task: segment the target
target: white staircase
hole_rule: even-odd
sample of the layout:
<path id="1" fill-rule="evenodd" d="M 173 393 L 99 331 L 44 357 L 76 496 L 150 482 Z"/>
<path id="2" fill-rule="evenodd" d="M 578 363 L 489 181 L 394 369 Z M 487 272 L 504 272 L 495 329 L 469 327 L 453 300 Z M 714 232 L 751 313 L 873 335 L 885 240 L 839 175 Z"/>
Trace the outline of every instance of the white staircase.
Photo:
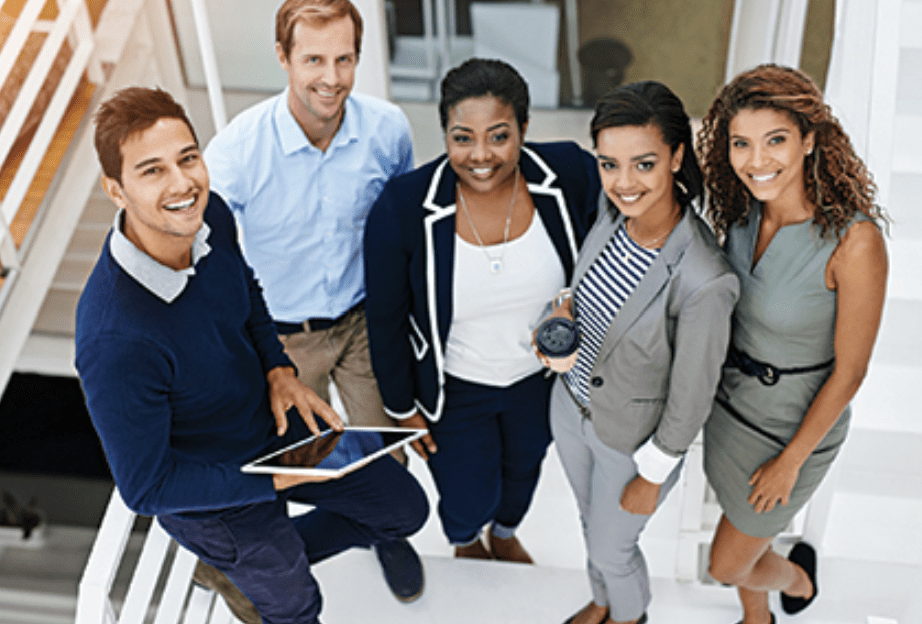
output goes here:
<path id="1" fill-rule="evenodd" d="M 89 22 L 77 19 L 86 14 L 85 0 L 62 0 L 58 20 L 49 24 L 34 20 L 44 0 L 29 0 L 2 51 L 4 63 L 13 63 L 7 57 L 29 27 L 82 37 L 71 65 L 60 86 L 28 151 L 16 179 L 3 201 L 0 225 L 0 257 L 7 273 L 0 295 L 0 392 L 14 370 L 59 375 L 73 375 L 73 312 L 83 283 L 99 251 L 113 214 L 98 191 L 100 171 L 92 144 L 93 129 L 88 113 L 73 139 L 23 243 L 17 249 L 8 228 L 11 223 L 84 67 L 89 63 L 88 78 L 97 85 L 90 109 L 120 88 L 130 85 L 158 85 L 172 92 L 181 103 L 185 101 L 185 89 L 166 0 L 109 0 L 95 33 L 89 30 Z M 17 134 L 15 126 L 24 120 L 15 107 L 3 125 L 0 147 L 6 155 Z M 48 70 L 44 48 L 32 70 L 38 85 Z M 35 94 L 27 90 L 31 74 L 19 97 L 31 100 Z M 45 46 L 55 42 L 50 35 Z M 46 53 L 53 59 L 53 48 Z"/>
<path id="2" fill-rule="evenodd" d="M 922 421 L 918 417 L 921 404 L 918 390 L 922 384 L 922 284 L 918 271 L 922 263 L 922 213 L 917 209 L 922 192 L 922 80 L 922 0 L 880 0 L 876 3 L 842 2 L 837 19 L 845 32 L 874 32 L 870 46 L 854 45 L 843 39 L 830 71 L 832 103 L 851 134 L 857 149 L 863 154 L 879 188 L 879 201 L 893 218 L 888 244 L 890 261 L 890 276 L 882 327 L 866 381 L 855 400 L 853 428 L 842 455 L 840 478 L 830 512 L 824 547 L 825 554 L 870 562 L 897 562 L 912 570 L 922 567 L 922 525 L 910 519 L 922 515 Z M 838 530 L 844 525 L 860 530 L 861 541 Z M 867 53 L 864 61 L 853 65 L 848 55 L 860 54 L 863 48 Z M 886 540 L 887 533 L 900 535 L 900 541 Z"/>

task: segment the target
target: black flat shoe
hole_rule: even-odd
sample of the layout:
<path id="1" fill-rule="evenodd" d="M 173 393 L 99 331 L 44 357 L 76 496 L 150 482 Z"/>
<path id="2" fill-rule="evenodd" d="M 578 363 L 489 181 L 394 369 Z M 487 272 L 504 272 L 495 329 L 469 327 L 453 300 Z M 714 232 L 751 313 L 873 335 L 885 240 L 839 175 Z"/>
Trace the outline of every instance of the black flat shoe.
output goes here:
<path id="1" fill-rule="evenodd" d="M 562 623 L 564 624 L 572 624 L 578 615 L 584 610 L 582 609 L 571 616 Z M 637 624 L 643 624 L 645 621 L 646 615 L 644 614 L 642 621 Z M 607 608 L 604 622 L 609 616 Z"/>
<path id="2" fill-rule="evenodd" d="M 789 553 L 788 560 L 800 567 L 805 571 L 809 578 L 813 587 L 813 594 L 808 598 L 794 597 L 781 592 L 780 597 L 783 610 L 790 615 L 796 614 L 807 608 L 815 599 L 818 594 L 818 587 L 816 581 L 817 556 L 814 548 L 805 542 L 798 542 Z"/>
<path id="3" fill-rule="evenodd" d="M 643 613 L 641 617 L 638 620 L 636 624 L 647 624 L 647 614 Z M 571 624 L 575 619 L 579 613 L 572 616 L 566 620 L 563 624 Z M 774 618 L 770 624 L 775 624 Z M 608 616 L 605 617 L 608 619 Z"/>

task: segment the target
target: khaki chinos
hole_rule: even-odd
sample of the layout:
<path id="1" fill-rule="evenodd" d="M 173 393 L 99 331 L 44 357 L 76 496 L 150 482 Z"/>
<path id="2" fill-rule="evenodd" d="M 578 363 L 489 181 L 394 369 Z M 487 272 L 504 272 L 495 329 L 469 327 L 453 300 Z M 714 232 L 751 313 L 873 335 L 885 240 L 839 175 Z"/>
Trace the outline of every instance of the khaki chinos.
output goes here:
<path id="1" fill-rule="evenodd" d="M 394 427 L 396 423 L 385 413 L 379 390 L 371 366 L 364 306 L 360 304 L 346 313 L 329 328 L 312 331 L 310 321 L 302 322 L 302 331 L 279 335 L 287 353 L 298 369 L 299 379 L 316 393 L 324 402 L 330 403 L 330 381 L 334 383 L 344 406 L 348 423 L 352 425 L 365 426 Z M 401 448 L 393 453 L 400 462 L 406 465 L 406 454 Z"/>

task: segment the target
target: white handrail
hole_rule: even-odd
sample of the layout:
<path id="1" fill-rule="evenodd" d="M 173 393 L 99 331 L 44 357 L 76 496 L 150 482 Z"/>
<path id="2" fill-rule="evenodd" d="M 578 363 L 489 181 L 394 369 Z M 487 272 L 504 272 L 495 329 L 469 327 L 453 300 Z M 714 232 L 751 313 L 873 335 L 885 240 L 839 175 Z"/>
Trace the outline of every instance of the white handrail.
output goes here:
<path id="1" fill-rule="evenodd" d="M 49 102 L 41 122 L 32 139 L 16 174 L 2 203 L 3 217 L 11 222 L 27 193 L 30 185 L 45 153 L 53 138 L 58 125 L 66 112 L 67 106 L 86 67 L 94 46 L 92 39 L 83 41 L 77 46 L 52 98 Z"/>
<path id="2" fill-rule="evenodd" d="M 68 0 L 61 10 L 55 22 L 55 26 L 43 44 L 40 52 L 32 66 L 0 131 L 0 163 L 5 160 L 47 76 L 77 13 L 78 8 L 85 0 Z M 12 217 L 7 210 L 7 219 L 11 221 Z"/>
<path id="3" fill-rule="evenodd" d="M 227 116 L 224 104 L 222 90 L 214 48 L 204 0 L 189 0 L 192 7 L 195 25 L 203 66 L 212 114 L 216 132 L 221 130 L 227 125 Z"/>
<path id="4" fill-rule="evenodd" d="M 29 0 L 20 13 L 0 53 L 0 85 L 4 84 L 12 70 L 19 55 L 36 23 L 38 17 L 44 4 L 44 0 Z"/>

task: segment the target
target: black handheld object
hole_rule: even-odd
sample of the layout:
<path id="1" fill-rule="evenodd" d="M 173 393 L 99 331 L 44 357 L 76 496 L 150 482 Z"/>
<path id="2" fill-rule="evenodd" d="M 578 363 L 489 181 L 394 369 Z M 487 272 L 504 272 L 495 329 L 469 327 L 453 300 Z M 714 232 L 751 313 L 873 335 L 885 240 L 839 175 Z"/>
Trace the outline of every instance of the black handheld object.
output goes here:
<path id="1" fill-rule="evenodd" d="M 574 353 L 578 347 L 578 333 L 575 322 L 565 317 L 550 317 L 541 323 L 536 331 L 535 338 L 536 347 L 543 354 L 552 358 L 566 357 Z"/>

